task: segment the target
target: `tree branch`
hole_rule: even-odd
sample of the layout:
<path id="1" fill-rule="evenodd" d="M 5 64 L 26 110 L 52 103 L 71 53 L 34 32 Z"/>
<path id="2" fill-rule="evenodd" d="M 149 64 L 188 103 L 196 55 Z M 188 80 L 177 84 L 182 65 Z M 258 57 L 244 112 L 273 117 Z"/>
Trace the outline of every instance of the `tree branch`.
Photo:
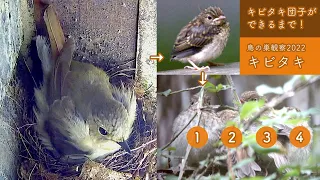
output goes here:
<path id="1" fill-rule="evenodd" d="M 298 92 L 303 89 L 309 86 L 319 80 L 320 80 L 320 76 L 315 76 L 306 81 L 301 81 L 297 84 L 291 89 L 287 91 L 282 94 L 275 97 L 269 102 L 265 104 L 266 105 L 262 107 L 258 113 L 256 113 L 253 117 L 248 120 L 244 127 L 244 131 L 248 130 L 251 125 L 266 111 L 269 109 L 273 108 L 282 102 L 286 99 L 293 96 L 296 92 Z"/>
<path id="2" fill-rule="evenodd" d="M 203 104 L 204 90 L 204 86 L 202 86 L 200 91 L 199 96 L 197 110 L 197 120 L 198 120 L 197 124 L 199 127 L 201 116 L 201 108 Z M 190 152 L 192 148 L 190 144 L 188 144 L 186 151 L 186 153 L 184 159 L 183 158 L 181 164 L 180 169 L 179 176 L 178 180 L 181 180 L 183 176 L 184 172 L 184 168 L 185 168 L 188 157 Z"/>

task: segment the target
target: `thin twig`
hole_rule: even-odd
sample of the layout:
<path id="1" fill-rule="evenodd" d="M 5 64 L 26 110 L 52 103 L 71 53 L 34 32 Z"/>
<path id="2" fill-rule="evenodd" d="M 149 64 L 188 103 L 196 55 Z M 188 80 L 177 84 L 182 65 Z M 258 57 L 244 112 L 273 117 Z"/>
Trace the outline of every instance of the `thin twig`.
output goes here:
<path id="1" fill-rule="evenodd" d="M 203 104 L 204 90 L 204 86 L 202 86 L 200 90 L 198 102 L 197 111 L 197 116 L 198 120 L 197 125 L 199 126 L 201 118 L 201 109 Z M 190 144 L 188 144 L 186 151 L 186 153 L 184 159 L 182 159 L 178 180 L 181 180 L 183 176 L 184 172 L 184 168 L 185 168 L 188 157 L 190 152 L 192 148 Z"/>
<path id="2" fill-rule="evenodd" d="M 232 102 L 234 103 L 234 107 L 236 107 L 238 111 L 240 109 L 240 105 L 241 103 L 236 91 L 234 83 L 231 76 L 230 75 L 226 75 L 226 80 L 229 85 L 230 85 L 233 96 L 233 100 Z M 233 166 L 233 162 L 232 164 L 230 149 L 228 147 L 227 158 L 227 165 L 228 171 L 230 175 L 231 178 L 234 179 L 234 174 L 232 166 Z M 240 119 L 239 119 L 237 123 L 240 123 Z"/>
<path id="3" fill-rule="evenodd" d="M 189 121 L 179 132 L 180 133 L 178 133 L 172 138 L 170 142 L 166 144 L 162 149 L 161 147 L 161 151 L 165 149 L 170 146 L 171 143 L 176 139 L 177 139 L 177 138 L 188 126 L 193 120 L 196 116 L 197 114 L 196 112 L 191 119 Z"/>
<path id="4" fill-rule="evenodd" d="M 290 90 L 287 91 L 282 94 L 275 97 L 269 102 L 264 105 L 259 111 L 259 112 L 255 114 L 252 118 L 249 119 L 244 127 L 243 133 L 244 132 L 249 129 L 249 128 L 263 113 L 269 109 L 273 108 L 282 102 L 286 99 L 293 96 L 296 92 L 298 92 L 303 89 L 309 86 L 319 80 L 320 80 L 320 76 L 317 76 L 313 77 L 307 81 L 301 81 Z"/>
<path id="5" fill-rule="evenodd" d="M 234 106 L 238 108 L 239 110 L 240 106 L 240 103 L 241 105 L 240 99 L 237 94 L 234 83 L 233 82 L 231 75 L 227 75 L 225 76 L 228 83 L 231 87 L 231 89 L 233 96 L 233 100 Z"/>
<path id="6" fill-rule="evenodd" d="M 180 93 L 185 91 L 189 91 L 201 88 L 204 86 L 195 86 L 197 87 L 193 87 L 189 88 L 176 91 L 170 92 L 169 95 Z M 160 92 L 156 94 L 163 95 L 163 92 Z"/>

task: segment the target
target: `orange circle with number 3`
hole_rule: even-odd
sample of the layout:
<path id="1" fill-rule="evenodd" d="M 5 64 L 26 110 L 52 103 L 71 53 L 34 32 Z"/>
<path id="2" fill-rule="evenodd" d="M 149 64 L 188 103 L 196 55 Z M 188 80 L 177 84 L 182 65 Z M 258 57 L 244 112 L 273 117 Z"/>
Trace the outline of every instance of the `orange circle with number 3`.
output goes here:
<path id="1" fill-rule="evenodd" d="M 187 136 L 187 140 L 190 145 L 195 148 L 200 148 L 204 146 L 207 143 L 208 139 L 208 135 L 207 131 L 203 128 L 199 126 L 195 126 L 188 131 Z"/>
<path id="2" fill-rule="evenodd" d="M 277 135 L 276 131 L 273 128 L 266 126 L 259 129 L 256 134 L 256 140 L 259 145 L 264 148 L 268 148 L 273 146 L 276 143 L 277 139 Z"/>
<path id="3" fill-rule="evenodd" d="M 221 140 L 224 145 L 229 148 L 234 148 L 239 146 L 242 142 L 242 135 L 241 131 L 237 128 L 233 126 L 231 126 L 224 129 L 221 134 Z"/>
<path id="4" fill-rule="evenodd" d="M 310 142 L 311 138 L 311 134 L 309 130 L 305 127 L 301 126 L 297 126 L 291 130 L 289 138 L 291 143 L 296 147 L 301 148 L 307 146 Z"/>

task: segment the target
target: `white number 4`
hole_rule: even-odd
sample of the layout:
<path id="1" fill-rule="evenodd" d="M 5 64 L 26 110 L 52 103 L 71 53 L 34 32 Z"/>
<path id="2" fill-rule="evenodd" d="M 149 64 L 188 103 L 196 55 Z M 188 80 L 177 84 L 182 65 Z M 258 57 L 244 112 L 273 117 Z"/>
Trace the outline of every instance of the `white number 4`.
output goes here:
<path id="1" fill-rule="evenodd" d="M 302 131 L 300 131 L 298 135 L 297 135 L 295 139 L 301 143 L 302 143 L 304 139 L 303 140 Z"/>

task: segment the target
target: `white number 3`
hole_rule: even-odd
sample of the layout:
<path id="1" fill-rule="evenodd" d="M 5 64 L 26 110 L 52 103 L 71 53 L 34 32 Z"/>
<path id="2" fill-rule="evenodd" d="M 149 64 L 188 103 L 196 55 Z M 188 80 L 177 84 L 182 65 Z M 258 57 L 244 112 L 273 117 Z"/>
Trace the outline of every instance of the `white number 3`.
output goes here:
<path id="1" fill-rule="evenodd" d="M 267 139 L 263 139 L 263 142 L 266 143 L 270 143 L 271 139 L 270 136 L 270 132 L 264 132 L 265 138 Z"/>
<path id="2" fill-rule="evenodd" d="M 297 135 L 295 139 L 301 143 L 302 143 L 304 139 L 302 135 L 302 131 L 300 131 L 298 135 Z"/>

